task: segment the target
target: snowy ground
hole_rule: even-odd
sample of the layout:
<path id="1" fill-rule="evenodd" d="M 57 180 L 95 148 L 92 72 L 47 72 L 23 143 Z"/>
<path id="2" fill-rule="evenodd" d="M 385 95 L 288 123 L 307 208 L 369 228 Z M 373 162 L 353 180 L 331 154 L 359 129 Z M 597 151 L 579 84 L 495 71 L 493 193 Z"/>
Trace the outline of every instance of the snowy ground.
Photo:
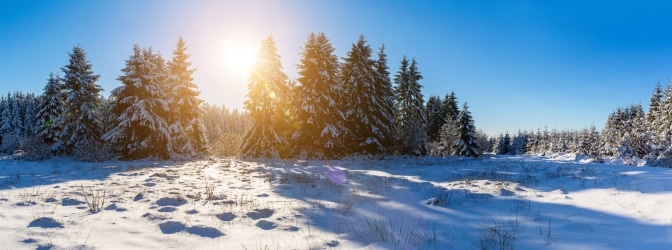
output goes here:
<path id="1" fill-rule="evenodd" d="M 0 249 L 358 249 L 672 249 L 672 169 L 586 163 L 568 156 L 553 159 L 529 157 L 486 157 L 478 159 L 454 158 L 389 158 L 384 160 L 300 161 L 241 161 L 234 159 L 215 159 L 181 163 L 140 161 L 130 162 L 82 163 L 61 158 L 40 162 L 15 161 L 7 157 L 0 159 Z"/>

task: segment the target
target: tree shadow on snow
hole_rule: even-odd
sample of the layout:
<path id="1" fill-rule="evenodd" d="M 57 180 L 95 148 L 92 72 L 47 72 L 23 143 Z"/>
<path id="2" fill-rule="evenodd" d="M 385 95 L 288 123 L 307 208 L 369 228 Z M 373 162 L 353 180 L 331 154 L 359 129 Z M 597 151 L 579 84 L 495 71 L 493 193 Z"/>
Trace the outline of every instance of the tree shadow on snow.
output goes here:
<path id="1" fill-rule="evenodd" d="M 569 202 L 547 203 L 518 198 L 515 194 L 524 190 L 499 189 L 495 194 L 473 192 L 467 189 L 444 188 L 445 183 L 462 182 L 492 178 L 492 182 L 527 182 L 530 186 L 545 187 L 564 183 L 567 192 L 591 188 L 574 175 L 573 171 L 584 169 L 585 176 L 591 174 L 596 166 L 566 168 L 547 163 L 531 166 L 514 162 L 502 162 L 483 159 L 448 159 L 428 157 L 410 160 L 398 159 L 375 161 L 360 160 L 354 161 L 282 161 L 268 162 L 262 166 L 274 176 L 274 191 L 281 196 L 306 202 L 314 207 L 299 211 L 313 227 L 318 227 L 327 232 L 347 233 L 351 239 L 367 244 L 382 241 L 379 227 L 387 227 L 389 231 L 402 230 L 427 233 L 424 243 L 413 243 L 426 247 L 432 242 L 426 239 L 437 230 L 448 233 L 445 240 L 433 243 L 435 247 L 473 248 L 491 225 L 515 225 L 510 229 L 521 237 L 514 243 L 516 247 L 533 249 L 551 245 L 567 248 L 638 248 L 643 247 L 661 249 L 672 247 L 672 227 L 647 223 L 646 219 L 632 218 L 576 206 Z M 626 175 L 618 175 L 619 181 L 631 178 Z M 615 186 L 621 189 L 630 190 L 627 185 Z M 608 178 L 600 185 L 609 186 Z M 601 168 L 593 173 L 603 173 Z"/>
<path id="2" fill-rule="evenodd" d="M 0 159 L 0 190 L 31 187 L 41 185 L 51 185 L 77 180 L 104 180 L 113 174 L 126 175 L 137 175 L 141 173 L 131 171 L 147 168 L 168 167 L 175 165 L 171 162 L 146 160 L 132 161 L 127 162 L 121 161 L 95 162 L 80 162 L 64 157 L 56 157 L 42 161 L 30 161 L 16 160 L 5 157 Z M 59 188 L 57 184 L 55 188 Z"/>

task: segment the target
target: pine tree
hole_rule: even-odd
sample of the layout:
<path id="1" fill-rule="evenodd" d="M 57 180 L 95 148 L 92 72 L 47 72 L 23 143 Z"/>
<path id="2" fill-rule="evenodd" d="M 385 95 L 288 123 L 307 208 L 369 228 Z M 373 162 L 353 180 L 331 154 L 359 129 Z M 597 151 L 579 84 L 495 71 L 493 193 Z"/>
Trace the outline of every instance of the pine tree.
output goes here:
<path id="1" fill-rule="evenodd" d="M 100 104 L 100 93 L 104 90 L 96 83 L 99 77 L 92 70 L 92 66 L 87 59 L 86 53 L 80 45 L 74 47 L 73 52 L 68 54 L 70 57 L 69 64 L 60 69 L 64 72 L 63 80 L 65 94 L 64 111 L 57 124 L 63 129 L 59 135 L 60 140 L 56 147 L 62 149 L 68 154 L 73 154 L 77 147 L 92 143 L 99 143 L 102 133 L 99 122 L 99 118 L 95 112 Z"/>
<path id="2" fill-rule="evenodd" d="M 40 128 L 37 116 L 38 113 L 39 99 L 34 93 L 28 93 L 23 100 L 24 104 L 24 111 L 23 115 L 24 121 L 23 123 L 24 127 L 22 133 L 24 138 L 31 137 L 35 136 L 38 132 L 39 128 Z"/>
<path id="3" fill-rule="evenodd" d="M 457 117 L 460 112 L 456 95 L 455 93 L 451 91 L 451 93 L 447 95 L 446 96 L 443 103 L 443 108 L 442 108 L 445 119 L 449 119 L 453 121 L 454 121 L 458 118 Z"/>
<path id="4" fill-rule="evenodd" d="M 39 121 L 39 126 L 38 135 L 40 135 L 47 144 L 52 145 L 59 140 L 59 136 L 61 129 L 56 122 L 60 116 L 64 113 L 64 88 L 63 84 L 58 76 L 51 73 L 47 83 L 44 88 L 40 104 L 38 108 L 37 117 Z"/>
<path id="5" fill-rule="evenodd" d="M 374 83 L 375 86 L 374 93 L 378 106 L 376 108 L 379 115 L 379 127 L 383 128 L 379 132 L 383 137 L 380 142 L 384 145 L 386 154 L 394 150 L 395 123 L 394 90 L 390 76 L 389 68 L 387 64 L 387 56 L 385 52 L 385 46 L 383 45 L 379 48 L 378 55 L 378 59 L 374 62 L 375 72 L 376 73 Z"/>
<path id="6" fill-rule="evenodd" d="M 657 83 L 655 87 L 652 95 L 650 99 L 649 109 L 646 117 L 646 121 L 647 133 L 650 138 L 650 142 L 648 146 L 650 153 L 647 161 L 654 161 L 660 155 L 661 151 L 665 149 L 664 140 L 665 139 L 660 136 L 664 133 L 661 129 L 661 125 L 663 122 L 662 117 L 664 113 L 662 109 L 663 107 L 663 101 L 665 97 L 661 84 Z"/>
<path id="7" fill-rule="evenodd" d="M 344 137 L 346 133 L 344 109 L 339 103 L 345 98 L 344 90 L 338 79 L 339 65 L 338 58 L 334 54 L 334 48 L 324 33 L 315 34 L 311 32 L 303 49 L 301 60 L 297 67 L 299 76 L 297 80 L 299 84 L 294 91 L 295 100 L 292 112 L 296 119 L 294 131 L 291 137 L 291 142 L 293 146 L 293 155 L 310 158 L 332 158 L 345 155 Z"/>
<path id="8" fill-rule="evenodd" d="M 427 137 L 428 141 L 436 141 L 440 139 L 440 132 L 442 127 L 445 123 L 445 112 L 443 112 L 443 107 L 441 98 L 437 96 L 429 96 L 426 106 L 428 123 L 427 124 Z"/>
<path id="9" fill-rule="evenodd" d="M 24 120 L 26 107 L 24 102 L 25 96 L 22 92 L 15 92 L 12 97 L 11 102 L 12 100 L 12 115 L 13 117 L 11 125 L 12 127 L 12 134 L 16 135 L 21 139 L 24 135 L 24 129 L 25 131 Z"/>
<path id="10" fill-rule="evenodd" d="M 395 75 L 394 80 L 396 84 L 395 93 L 396 100 L 395 105 L 396 110 L 395 117 L 397 145 L 398 152 L 402 154 L 407 154 L 424 155 L 426 152 L 425 148 L 426 138 L 426 111 L 424 110 L 423 97 L 421 91 L 422 86 L 418 82 L 423 78 L 418 70 L 416 61 L 409 62 L 407 58 L 403 57 L 399 71 Z"/>
<path id="11" fill-rule="evenodd" d="M 245 107 L 250 114 L 253 124 L 244 137 L 241 149 L 241 156 L 247 158 L 266 157 L 281 158 L 287 155 L 287 146 L 290 121 L 289 118 L 289 104 L 287 99 L 290 92 L 288 77 L 282 71 L 282 65 L 272 36 L 263 41 L 259 52 L 257 61 L 252 71 L 248 86 L 249 89 L 245 103 Z"/>
<path id="12" fill-rule="evenodd" d="M 457 119 L 457 131 L 456 136 L 458 139 L 452 147 L 453 149 L 453 155 L 476 157 L 480 156 L 479 155 L 479 146 L 476 140 L 476 131 L 472 117 L 470 112 L 469 112 L 467 103 L 465 102 L 460 113 L 458 114 Z"/>
<path id="13" fill-rule="evenodd" d="M 164 86 L 167 74 L 165 63 L 161 56 L 153 53 L 151 49 L 142 49 L 136 44 L 133 49 L 133 54 L 126 61 L 126 66 L 121 70 L 124 74 L 116 78 L 123 84 L 111 92 L 112 103 L 110 109 L 117 118 L 111 130 L 107 131 L 104 136 L 105 141 L 113 145 L 113 150 L 125 159 L 138 159 L 152 157 L 163 159 L 168 159 L 171 155 L 171 141 L 166 118 L 169 108 Z"/>
<path id="14" fill-rule="evenodd" d="M 443 122 L 441 135 L 443 146 L 450 146 L 454 144 L 458 139 L 455 135 L 457 130 L 457 125 L 456 123 L 457 117 L 460 112 L 458 107 L 458 103 L 457 98 L 454 92 L 450 92 L 452 93 L 446 95 L 443 101 L 441 114 L 442 112 Z"/>
<path id="15" fill-rule="evenodd" d="M 367 45 L 363 36 L 360 36 L 358 42 L 354 44 L 344 59 L 341 75 L 346 95 L 344 108 L 346 108 L 346 125 L 350 133 L 346 140 L 346 144 L 352 153 L 373 154 L 386 154 L 388 150 L 385 142 L 390 140 L 392 128 L 389 122 L 391 114 L 386 112 L 386 99 L 390 96 L 378 96 L 383 91 L 376 89 L 379 87 L 386 88 L 377 84 L 377 72 L 375 66 L 375 61 L 371 59 L 372 52 L 371 48 Z"/>
<path id="16" fill-rule="evenodd" d="M 527 150 L 527 145 L 529 141 L 528 139 L 529 135 L 525 132 L 518 131 L 518 132 L 513 138 L 511 142 L 510 149 L 510 154 L 517 155 L 523 155 L 527 153 L 526 148 Z"/>
<path id="17" fill-rule="evenodd" d="M 167 93 L 169 96 L 168 100 L 170 109 L 168 120 L 171 136 L 175 150 L 178 154 L 186 155 L 192 157 L 203 155 L 207 150 L 207 139 L 204 133 L 205 129 L 203 123 L 203 111 L 201 107 L 203 100 L 198 98 L 199 92 L 198 87 L 193 81 L 192 75 L 195 70 L 189 68 L 191 64 L 188 60 L 189 56 L 186 52 L 187 46 L 183 39 L 180 37 L 173 53 L 173 58 L 168 64 L 170 71 L 169 85 L 170 89 Z"/>
<path id="18" fill-rule="evenodd" d="M 508 132 L 504 135 L 499 137 L 494 149 L 494 153 L 498 155 L 502 155 L 509 154 L 510 152 L 511 139 L 509 134 Z"/>
<path id="19" fill-rule="evenodd" d="M 649 109 L 647 114 L 646 116 L 646 120 L 649 124 L 654 125 L 658 120 L 661 110 L 661 104 L 663 100 L 663 91 L 662 87 L 660 83 L 657 83 L 655 87 L 652 95 L 650 99 Z"/>

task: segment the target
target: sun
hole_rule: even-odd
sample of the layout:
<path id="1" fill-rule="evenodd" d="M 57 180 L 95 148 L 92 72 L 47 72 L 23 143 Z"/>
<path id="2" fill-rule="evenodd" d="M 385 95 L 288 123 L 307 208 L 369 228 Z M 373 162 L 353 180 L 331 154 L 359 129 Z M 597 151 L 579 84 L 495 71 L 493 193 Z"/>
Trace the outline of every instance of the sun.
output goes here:
<path id="1" fill-rule="evenodd" d="M 258 49 L 259 45 L 248 41 L 238 40 L 224 40 L 223 43 L 223 47 L 222 54 L 224 61 L 224 66 L 226 70 L 231 71 L 238 74 L 248 74 L 256 61 L 257 57 Z"/>

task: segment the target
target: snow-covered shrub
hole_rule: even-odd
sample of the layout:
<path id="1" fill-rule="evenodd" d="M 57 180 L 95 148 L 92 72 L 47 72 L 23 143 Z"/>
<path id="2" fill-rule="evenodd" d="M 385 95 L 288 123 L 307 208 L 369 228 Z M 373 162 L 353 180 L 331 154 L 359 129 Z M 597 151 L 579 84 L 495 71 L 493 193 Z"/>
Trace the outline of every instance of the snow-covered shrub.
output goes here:
<path id="1" fill-rule="evenodd" d="M 98 162 L 112 159 L 113 156 L 111 152 L 111 148 L 110 144 L 102 142 L 98 140 L 83 140 L 76 143 L 74 148 L 73 153 L 74 158 L 80 161 L 93 162 Z"/>
<path id="2" fill-rule="evenodd" d="M 4 134 L 2 137 L 2 142 L 0 145 L 0 151 L 6 153 L 10 153 L 10 154 L 19 149 L 20 145 L 21 137 L 17 135 L 13 134 Z"/>
<path id="3" fill-rule="evenodd" d="M 52 157 L 53 155 L 49 145 L 40 137 L 30 136 L 20 141 L 20 147 L 24 154 L 22 159 L 30 161 L 40 161 L 48 159 Z"/>
<path id="4" fill-rule="evenodd" d="M 240 148 L 242 141 L 242 135 L 233 133 L 226 133 L 221 136 L 215 141 L 210 144 L 210 155 L 220 157 L 225 157 L 236 156 L 240 152 Z"/>

